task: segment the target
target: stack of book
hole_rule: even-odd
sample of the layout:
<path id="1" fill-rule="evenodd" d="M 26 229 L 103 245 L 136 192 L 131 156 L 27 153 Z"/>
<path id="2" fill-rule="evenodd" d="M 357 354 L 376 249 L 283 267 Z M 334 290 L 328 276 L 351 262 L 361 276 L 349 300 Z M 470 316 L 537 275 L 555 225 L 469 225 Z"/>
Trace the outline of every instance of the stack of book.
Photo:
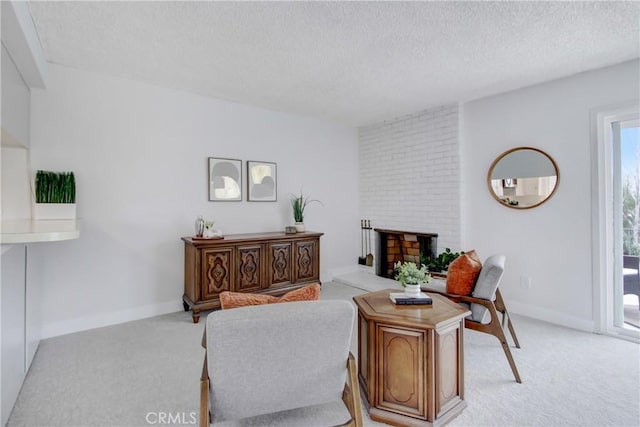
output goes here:
<path id="1" fill-rule="evenodd" d="M 432 305 L 433 301 L 431 297 L 427 294 L 420 292 L 419 296 L 413 297 L 408 297 L 405 293 L 401 292 L 402 293 L 390 293 L 389 296 L 392 302 L 397 305 Z"/>

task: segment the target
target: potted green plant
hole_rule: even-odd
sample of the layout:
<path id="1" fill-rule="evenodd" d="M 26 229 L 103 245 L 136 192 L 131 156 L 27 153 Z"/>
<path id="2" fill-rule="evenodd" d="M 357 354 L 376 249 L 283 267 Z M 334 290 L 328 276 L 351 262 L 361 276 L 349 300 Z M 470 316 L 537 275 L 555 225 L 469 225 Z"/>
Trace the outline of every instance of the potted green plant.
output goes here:
<path id="1" fill-rule="evenodd" d="M 296 230 L 298 232 L 305 232 L 304 219 L 304 213 L 305 209 L 310 203 L 317 202 L 321 204 L 323 203 L 318 200 L 312 199 L 305 197 L 301 190 L 300 195 L 296 195 L 292 194 L 291 201 Z"/>
<path id="2" fill-rule="evenodd" d="M 38 170 L 35 177 L 35 200 L 33 216 L 37 219 L 76 219 L 76 193 L 75 178 L 73 172 L 54 172 Z"/>
<path id="3" fill-rule="evenodd" d="M 447 270 L 450 263 L 464 253 L 464 251 L 460 252 L 452 252 L 450 248 L 446 248 L 445 251 L 439 254 L 435 257 L 430 257 L 423 254 L 420 255 L 420 262 L 427 266 L 428 270 L 432 272 L 442 272 Z"/>
<path id="4" fill-rule="evenodd" d="M 431 276 L 428 271 L 427 266 L 423 264 L 419 267 L 415 262 L 403 262 L 399 261 L 394 264 L 395 279 L 405 288 L 405 293 L 410 296 L 420 295 L 420 289 L 421 285 L 429 283 L 431 279 Z"/>

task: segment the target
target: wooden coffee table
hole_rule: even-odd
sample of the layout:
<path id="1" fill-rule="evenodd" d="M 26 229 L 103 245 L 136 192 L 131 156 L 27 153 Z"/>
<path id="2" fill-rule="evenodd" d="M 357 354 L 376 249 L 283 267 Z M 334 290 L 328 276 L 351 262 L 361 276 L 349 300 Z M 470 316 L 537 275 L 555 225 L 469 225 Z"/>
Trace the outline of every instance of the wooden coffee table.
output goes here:
<path id="1" fill-rule="evenodd" d="M 398 426 L 441 426 L 459 414 L 466 406 L 464 399 L 463 346 L 464 319 L 470 311 L 440 295 L 432 294 L 433 306 L 396 306 L 389 299 L 389 292 L 400 292 L 397 288 L 359 295 L 353 298 L 358 308 L 358 359 L 359 379 L 371 419 Z"/>

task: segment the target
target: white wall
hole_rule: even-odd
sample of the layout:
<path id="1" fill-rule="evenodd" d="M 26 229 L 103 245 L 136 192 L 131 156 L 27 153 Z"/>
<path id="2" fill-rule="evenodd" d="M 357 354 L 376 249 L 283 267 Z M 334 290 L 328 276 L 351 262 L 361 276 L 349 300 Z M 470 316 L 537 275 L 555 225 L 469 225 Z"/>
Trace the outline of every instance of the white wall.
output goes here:
<path id="1" fill-rule="evenodd" d="M 324 202 L 324 207 L 317 204 L 309 205 L 305 217 L 306 229 L 325 233 L 321 240 L 321 278 L 328 281 L 331 270 L 354 265 L 358 252 L 357 131 L 353 128 L 221 101 L 132 81 L 50 65 L 47 90 L 32 90 L 31 156 L 33 169 L 72 170 L 76 173 L 78 213 L 81 220 L 81 238 L 38 251 L 43 268 L 43 317 L 45 337 L 180 309 L 183 290 L 183 246 L 179 237 L 193 235 L 195 218 L 200 214 L 215 221 L 225 234 L 284 230 L 285 225 L 293 223 L 289 199 L 291 193 L 300 191 Z M 246 201 L 246 183 L 244 202 L 209 202 L 207 194 L 207 160 L 209 156 L 241 159 L 246 180 L 246 160 L 276 161 L 278 176 L 278 199 L 276 203 Z"/>
<path id="2" fill-rule="evenodd" d="M 1 182 L 0 219 L 6 220 L 27 218 L 31 216 L 31 201 L 27 166 L 29 162 L 29 132 L 30 92 L 4 45 L 1 48 L 1 112 L 0 122 L 1 126 L 0 155 L 2 161 L 1 172 Z"/>
<path id="3" fill-rule="evenodd" d="M 501 288 L 511 310 L 542 319 L 586 330 L 593 330 L 591 239 L 591 174 L 590 111 L 600 107 L 637 99 L 639 92 L 639 62 L 634 61 L 467 103 L 462 108 L 462 140 L 463 240 L 465 247 L 475 247 L 482 258 L 500 252 L 507 256 L 506 272 Z M 510 209 L 493 200 L 487 188 L 487 171 L 493 160 L 506 150 L 519 146 L 531 146 L 542 149 L 555 159 L 560 171 L 559 186 L 555 196 L 539 207 L 527 210 Z M 522 276 L 532 278 L 531 289 L 521 286 Z"/>
<path id="4" fill-rule="evenodd" d="M 2 128 L 2 146 L 16 146 L 29 147 L 29 89 L 24 82 L 19 72 L 6 49 L 2 45 L 0 62 L 1 66 L 2 84 L 1 91 L 2 95 L 1 116 L 0 120 Z"/>
<path id="5" fill-rule="evenodd" d="M 371 219 L 373 227 L 432 233 L 438 233 L 438 251 L 443 251 L 447 246 L 460 251 L 461 235 L 458 105 L 450 105 L 433 108 L 393 120 L 360 128 L 359 133 L 359 159 L 360 211 L 362 218 Z"/>
<path id="6" fill-rule="evenodd" d="M 39 339 L 37 319 L 26 316 L 25 308 L 32 302 L 37 303 L 37 297 L 27 293 L 25 277 L 25 245 L 2 245 L 0 262 L 0 425 L 5 425 L 18 394 L 35 348 L 31 345 Z M 16 66 L 3 45 L 1 49 L 1 126 L 0 161 L 0 219 L 4 221 L 14 219 L 30 217 L 30 204 L 28 180 L 27 174 L 29 137 L 29 89 L 24 82 Z M 29 273 L 37 270 L 29 265 Z"/>

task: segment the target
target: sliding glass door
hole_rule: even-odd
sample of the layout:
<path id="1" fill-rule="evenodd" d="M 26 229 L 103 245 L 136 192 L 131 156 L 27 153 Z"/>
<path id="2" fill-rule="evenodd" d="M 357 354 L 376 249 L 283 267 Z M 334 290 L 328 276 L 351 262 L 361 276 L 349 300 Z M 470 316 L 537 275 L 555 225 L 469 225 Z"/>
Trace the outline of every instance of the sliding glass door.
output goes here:
<path id="1" fill-rule="evenodd" d="M 615 121 L 611 122 L 611 134 L 613 161 L 613 198 L 614 206 L 613 229 L 615 246 L 613 251 L 616 255 L 616 276 L 614 282 L 612 304 L 612 313 L 613 327 L 631 330 L 640 330 L 640 194 L 640 160 L 639 123 L 637 118 Z"/>
<path id="2" fill-rule="evenodd" d="M 640 266 L 640 176 L 639 107 L 637 103 L 631 103 L 619 107 L 592 113 L 593 128 L 592 151 L 594 160 L 592 170 L 593 207 L 592 211 L 593 239 L 594 316 L 597 331 L 640 342 L 640 312 L 639 308 Z"/>

